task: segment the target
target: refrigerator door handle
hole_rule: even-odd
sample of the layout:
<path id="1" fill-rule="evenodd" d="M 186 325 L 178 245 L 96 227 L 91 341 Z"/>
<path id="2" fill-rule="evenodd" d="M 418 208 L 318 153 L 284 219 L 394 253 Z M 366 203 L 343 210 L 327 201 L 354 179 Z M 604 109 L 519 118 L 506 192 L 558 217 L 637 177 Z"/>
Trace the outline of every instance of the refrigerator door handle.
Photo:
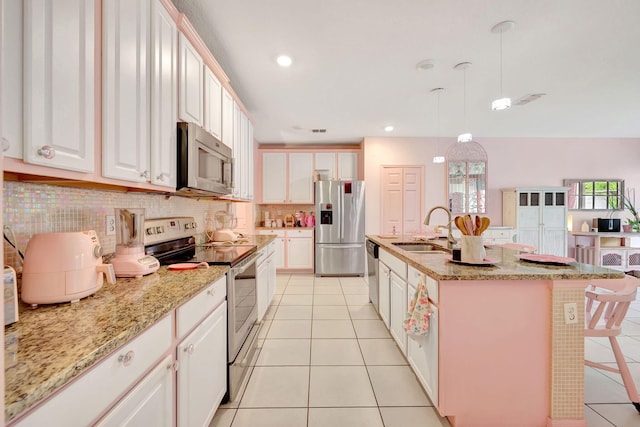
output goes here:
<path id="1" fill-rule="evenodd" d="M 344 197 L 345 197 L 342 184 L 340 184 L 338 188 L 339 196 L 338 201 L 339 201 L 340 223 L 340 228 L 339 233 L 340 241 L 341 243 L 344 239 L 344 224 L 345 220 L 344 215 Z"/>
<path id="2" fill-rule="evenodd" d="M 354 243 L 352 244 L 317 244 L 317 247 L 325 248 L 330 249 L 342 249 L 359 248 L 363 247 L 364 243 Z"/>

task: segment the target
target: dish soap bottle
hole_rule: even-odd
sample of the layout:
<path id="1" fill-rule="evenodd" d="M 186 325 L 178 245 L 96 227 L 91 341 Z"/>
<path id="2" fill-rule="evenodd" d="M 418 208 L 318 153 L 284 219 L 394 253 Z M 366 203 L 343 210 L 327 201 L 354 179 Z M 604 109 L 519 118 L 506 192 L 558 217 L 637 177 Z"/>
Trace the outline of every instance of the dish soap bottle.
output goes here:
<path id="1" fill-rule="evenodd" d="M 584 232 L 589 232 L 589 227 L 587 222 L 586 221 L 584 222 L 583 223 L 581 227 L 581 231 Z"/>

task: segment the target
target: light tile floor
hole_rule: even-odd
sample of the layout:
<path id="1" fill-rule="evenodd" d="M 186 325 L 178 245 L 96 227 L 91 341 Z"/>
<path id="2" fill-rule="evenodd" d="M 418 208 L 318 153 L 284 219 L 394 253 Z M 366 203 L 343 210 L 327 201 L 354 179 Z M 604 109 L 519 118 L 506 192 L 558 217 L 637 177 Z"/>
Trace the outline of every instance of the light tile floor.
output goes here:
<path id="1" fill-rule="evenodd" d="M 276 296 L 266 315 L 260 338 L 261 350 L 245 389 L 238 400 L 221 406 L 209 427 L 403 427 L 408 426 L 433 427 L 449 427 L 448 421 L 441 418 L 420 386 L 404 358 L 368 300 L 368 286 L 363 278 L 316 278 L 312 275 L 278 274 Z M 589 427 L 640 427 L 640 416 L 629 402 L 620 376 L 585 366 L 585 414 Z M 632 305 L 624 324 L 625 337 L 619 340 L 636 382 L 640 387 L 640 297 Z M 614 364 L 614 359 L 607 340 L 588 338 L 585 347 L 587 357 L 595 361 Z"/>

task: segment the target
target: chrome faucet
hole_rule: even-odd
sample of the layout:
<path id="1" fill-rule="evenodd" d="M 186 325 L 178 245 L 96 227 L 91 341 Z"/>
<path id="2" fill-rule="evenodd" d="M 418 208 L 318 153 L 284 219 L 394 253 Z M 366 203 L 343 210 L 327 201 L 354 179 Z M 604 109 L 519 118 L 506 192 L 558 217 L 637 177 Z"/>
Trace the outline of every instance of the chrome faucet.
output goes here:
<path id="1" fill-rule="evenodd" d="M 435 210 L 440 209 L 444 210 L 447 214 L 448 218 L 448 222 L 447 226 L 448 230 L 448 234 L 447 239 L 449 248 L 450 248 L 457 243 L 456 239 L 452 236 L 452 215 L 449 209 L 443 206 L 435 206 L 429 210 L 423 224 L 427 225 L 429 224 L 431 215 Z"/>

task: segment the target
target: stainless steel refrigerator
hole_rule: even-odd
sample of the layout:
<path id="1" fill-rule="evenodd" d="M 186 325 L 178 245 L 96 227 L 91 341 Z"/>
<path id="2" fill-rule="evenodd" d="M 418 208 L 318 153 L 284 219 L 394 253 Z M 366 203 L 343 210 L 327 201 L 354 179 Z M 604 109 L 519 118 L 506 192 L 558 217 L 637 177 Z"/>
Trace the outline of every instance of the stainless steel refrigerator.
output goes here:
<path id="1" fill-rule="evenodd" d="M 365 183 L 361 181 L 318 181 L 315 185 L 316 219 L 315 232 L 315 276 L 357 275 L 365 276 L 365 226 L 364 222 Z"/>

